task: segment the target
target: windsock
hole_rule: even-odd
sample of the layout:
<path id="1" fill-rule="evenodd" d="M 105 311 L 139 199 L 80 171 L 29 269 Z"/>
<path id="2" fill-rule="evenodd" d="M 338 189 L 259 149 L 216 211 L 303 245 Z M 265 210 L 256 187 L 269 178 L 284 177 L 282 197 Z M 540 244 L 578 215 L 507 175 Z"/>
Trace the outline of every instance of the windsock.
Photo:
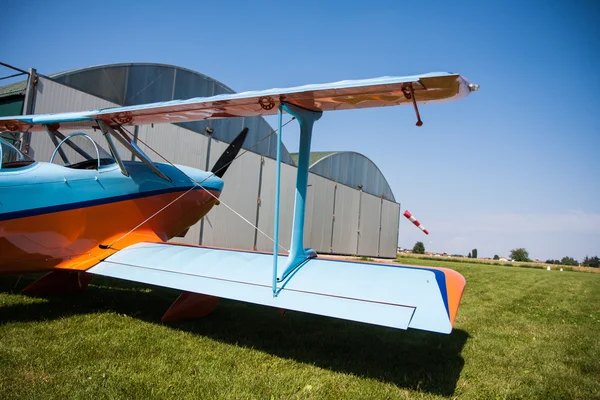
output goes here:
<path id="1" fill-rule="evenodd" d="M 408 219 L 416 226 L 424 232 L 424 233 L 428 235 L 429 233 L 427 229 L 415 218 L 412 215 L 408 210 L 406 210 L 403 215 Z"/>

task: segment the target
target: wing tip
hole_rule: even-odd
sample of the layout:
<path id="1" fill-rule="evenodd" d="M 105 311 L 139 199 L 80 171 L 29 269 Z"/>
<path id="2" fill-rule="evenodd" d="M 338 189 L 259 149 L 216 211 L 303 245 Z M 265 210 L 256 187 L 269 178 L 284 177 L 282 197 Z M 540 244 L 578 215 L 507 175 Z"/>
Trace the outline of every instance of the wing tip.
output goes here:
<path id="1" fill-rule="evenodd" d="M 449 318 L 451 327 L 453 327 L 457 314 L 460 303 L 466 284 L 466 279 L 459 273 L 450 269 L 442 269 L 446 278 L 446 286 L 448 306 Z"/>

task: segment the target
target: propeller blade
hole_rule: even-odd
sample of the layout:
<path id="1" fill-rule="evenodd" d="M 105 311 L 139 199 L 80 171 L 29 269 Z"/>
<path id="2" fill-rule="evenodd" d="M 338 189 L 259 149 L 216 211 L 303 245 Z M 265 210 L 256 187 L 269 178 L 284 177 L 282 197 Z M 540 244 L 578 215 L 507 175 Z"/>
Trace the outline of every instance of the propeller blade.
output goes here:
<path id="1" fill-rule="evenodd" d="M 229 166 L 233 161 L 236 157 L 242 147 L 244 141 L 246 137 L 248 132 L 248 128 L 246 126 L 231 143 L 228 147 L 216 162 L 213 167 L 211 171 L 213 174 L 220 178 L 222 178 Z"/>

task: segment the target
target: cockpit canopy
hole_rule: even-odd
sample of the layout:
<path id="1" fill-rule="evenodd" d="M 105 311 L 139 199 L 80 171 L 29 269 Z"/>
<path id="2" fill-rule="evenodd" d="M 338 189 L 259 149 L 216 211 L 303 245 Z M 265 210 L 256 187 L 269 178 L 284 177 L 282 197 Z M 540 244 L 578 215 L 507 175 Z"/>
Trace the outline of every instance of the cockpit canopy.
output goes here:
<path id="1" fill-rule="evenodd" d="M 32 158 L 27 155 L 23 153 L 7 140 L 0 137 L 0 157 L 2 161 L 1 163 L 0 170 L 16 168 L 27 166 L 35 162 Z"/>

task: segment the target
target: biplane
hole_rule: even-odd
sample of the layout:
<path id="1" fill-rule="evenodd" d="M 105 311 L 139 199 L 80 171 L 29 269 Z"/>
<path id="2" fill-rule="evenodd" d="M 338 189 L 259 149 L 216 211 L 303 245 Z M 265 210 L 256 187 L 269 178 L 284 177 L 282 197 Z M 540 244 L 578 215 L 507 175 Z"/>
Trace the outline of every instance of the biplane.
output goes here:
<path id="1" fill-rule="evenodd" d="M 303 246 L 305 203 L 313 124 L 327 111 L 403 105 L 413 105 L 419 127 L 422 123 L 417 105 L 463 98 L 479 88 L 459 75 L 450 73 L 432 73 L 415 76 L 368 79 L 248 92 L 132 106 L 46 115 L 31 115 L 0 118 L 0 132 L 47 134 L 56 146 L 49 162 L 35 161 L 15 146 L 1 139 L 0 196 L 0 274 L 48 272 L 23 290 L 27 294 L 42 294 L 83 290 L 94 274 L 182 290 L 182 294 L 162 317 L 165 322 L 204 316 L 215 310 L 219 297 L 401 329 L 413 328 L 443 333 L 451 332 L 466 281 L 460 274 L 448 269 L 328 259 Z M 179 244 L 167 242 L 199 221 L 217 203 L 224 187 L 223 174 L 236 157 L 247 133 L 245 128 L 208 172 L 177 164 L 152 162 L 127 132 L 126 126 L 279 114 L 279 133 L 283 112 L 292 115 L 300 124 L 300 140 L 292 234 L 289 253 L 280 255 L 278 241 L 281 138 L 278 134 L 276 209 L 274 217 L 274 251 L 267 253 Z M 108 151 L 83 132 L 64 134 L 60 131 L 94 129 L 103 133 Z M 140 161 L 126 161 L 118 154 L 117 142 L 129 150 Z"/>

